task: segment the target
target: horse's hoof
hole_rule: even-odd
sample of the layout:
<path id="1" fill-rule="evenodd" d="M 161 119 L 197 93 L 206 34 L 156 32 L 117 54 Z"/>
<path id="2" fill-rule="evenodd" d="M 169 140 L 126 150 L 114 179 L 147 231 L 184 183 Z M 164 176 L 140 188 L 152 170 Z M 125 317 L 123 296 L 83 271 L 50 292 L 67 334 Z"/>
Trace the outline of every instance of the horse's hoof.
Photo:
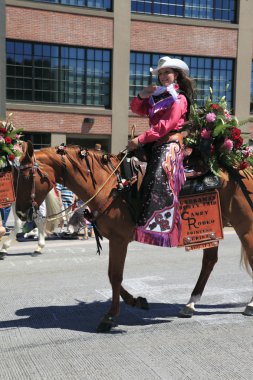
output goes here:
<path id="1" fill-rule="evenodd" d="M 34 251 L 31 255 L 32 257 L 36 257 L 42 254 L 42 252 L 38 251 Z"/>
<path id="2" fill-rule="evenodd" d="M 134 307 L 140 308 L 145 310 L 149 310 L 149 305 L 146 298 L 141 297 L 137 297 L 136 301 L 134 305 Z"/>
<path id="3" fill-rule="evenodd" d="M 190 318 L 194 315 L 195 309 L 191 307 L 186 305 L 187 306 L 185 306 L 179 311 L 178 316 L 178 317 L 183 318 Z"/>
<path id="4" fill-rule="evenodd" d="M 0 260 L 4 260 L 4 258 L 6 255 L 6 253 L 0 252 Z"/>
<path id="5" fill-rule="evenodd" d="M 113 318 L 110 314 L 105 314 L 98 326 L 96 330 L 97 333 L 105 333 L 109 332 L 112 328 L 116 326 L 115 320 Z"/>
<path id="6" fill-rule="evenodd" d="M 243 315 L 248 316 L 253 316 L 253 306 L 249 306 L 249 304 L 245 309 L 243 313 Z"/>

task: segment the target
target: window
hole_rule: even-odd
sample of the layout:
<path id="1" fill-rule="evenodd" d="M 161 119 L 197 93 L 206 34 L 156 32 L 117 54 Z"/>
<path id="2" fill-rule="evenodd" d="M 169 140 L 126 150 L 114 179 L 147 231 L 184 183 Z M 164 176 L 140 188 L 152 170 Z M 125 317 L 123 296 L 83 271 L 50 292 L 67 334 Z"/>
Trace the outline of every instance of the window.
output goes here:
<path id="1" fill-rule="evenodd" d="M 176 56 L 170 55 L 170 57 L 182 59 L 187 63 L 190 69 L 190 76 L 194 79 L 196 86 L 196 101 L 199 105 L 203 104 L 205 99 L 209 96 L 210 90 L 210 86 L 213 90 L 213 96 L 214 100 L 221 96 L 225 95 L 228 103 L 231 108 L 233 104 L 233 82 L 234 62 L 232 59 L 184 56 Z M 150 73 L 150 67 L 156 67 L 159 58 L 165 55 L 164 53 L 158 54 L 135 52 L 131 52 L 130 61 L 130 100 L 144 87 L 152 83 L 155 83 L 156 79 Z"/>
<path id="2" fill-rule="evenodd" d="M 27 132 L 23 132 L 24 137 L 24 141 L 26 141 L 30 140 L 32 143 L 34 147 L 34 149 L 39 149 L 52 146 L 51 145 L 51 134 L 49 133 L 41 133 Z"/>
<path id="3" fill-rule="evenodd" d="M 110 138 L 99 138 L 101 137 L 93 138 L 95 137 L 91 138 L 90 137 L 86 135 L 84 138 L 80 137 L 72 137 L 67 135 L 66 144 L 69 145 L 78 145 L 82 147 L 90 149 L 94 149 L 95 145 L 96 144 L 100 144 L 101 146 L 102 151 L 106 152 L 110 152 Z"/>
<path id="4" fill-rule="evenodd" d="M 135 13 L 152 14 L 179 17 L 193 18 L 215 20 L 223 21 L 232 23 L 236 22 L 236 18 L 237 0 L 165 0 L 131 0 L 131 10 Z"/>
<path id="5" fill-rule="evenodd" d="M 110 50 L 55 45 L 7 40 L 6 52 L 7 60 L 7 100 L 30 101 L 44 103 L 58 103 L 78 105 L 102 106 L 110 108 L 111 73 L 111 54 Z"/>
<path id="6" fill-rule="evenodd" d="M 110 0 L 31 0 L 29 1 L 41 2 L 45 2 L 54 4 L 58 4 L 70 6 L 84 7 L 89 8 L 93 8 L 100 9 L 108 11 L 112 11 L 112 1 Z"/>

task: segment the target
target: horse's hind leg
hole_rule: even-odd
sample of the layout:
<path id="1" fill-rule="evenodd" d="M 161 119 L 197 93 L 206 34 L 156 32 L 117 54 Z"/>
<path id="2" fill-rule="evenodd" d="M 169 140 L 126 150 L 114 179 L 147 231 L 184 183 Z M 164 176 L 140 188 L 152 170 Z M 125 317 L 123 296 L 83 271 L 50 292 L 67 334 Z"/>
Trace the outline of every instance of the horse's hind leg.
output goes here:
<path id="1" fill-rule="evenodd" d="M 251 277 L 253 277 L 253 243 L 252 238 L 248 237 L 251 234 L 247 235 L 245 239 L 241 238 L 243 244 L 242 246 L 241 257 L 241 261 L 244 263 L 247 270 Z M 248 303 L 243 313 L 245 315 L 249 316 L 253 316 L 253 296 L 251 300 L 249 303 Z"/>
<path id="2" fill-rule="evenodd" d="M 110 332 L 111 328 L 115 326 L 115 322 L 114 318 L 119 315 L 120 309 L 120 293 L 122 289 L 121 285 L 123 278 L 123 274 L 124 266 L 127 250 L 128 242 L 122 241 L 121 239 L 117 239 L 113 238 L 115 239 L 110 240 L 109 247 L 109 267 L 108 274 L 109 278 L 112 288 L 112 303 L 109 312 L 104 315 L 102 319 L 97 328 L 97 332 Z"/>
<path id="3" fill-rule="evenodd" d="M 203 253 L 202 266 L 200 274 L 189 301 L 179 312 L 179 317 L 189 318 L 192 317 L 195 311 L 195 305 L 200 299 L 210 275 L 215 265 L 218 260 L 218 247 L 214 247 L 212 248 L 204 249 Z"/>

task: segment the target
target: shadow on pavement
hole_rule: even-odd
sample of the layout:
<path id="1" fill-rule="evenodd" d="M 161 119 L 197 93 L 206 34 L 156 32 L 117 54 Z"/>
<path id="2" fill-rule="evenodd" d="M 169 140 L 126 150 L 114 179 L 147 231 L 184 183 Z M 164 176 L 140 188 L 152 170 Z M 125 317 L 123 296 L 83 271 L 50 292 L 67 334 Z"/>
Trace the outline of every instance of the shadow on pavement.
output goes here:
<path id="1" fill-rule="evenodd" d="M 94 333 L 102 317 L 107 311 L 111 304 L 111 300 L 106 301 L 98 301 L 90 303 L 79 301 L 76 305 L 62 306 L 49 306 L 25 308 L 17 310 L 15 314 L 23 318 L 4 321 L 0 322 L 0 329 L 16 328 L 29 327 L 27 328 L 40 329 L 57 328 L 61 329 Z M 142 326 L 169 323 L 173 321 L 167 318 L 178 317 L 178 312 L 184 305 L 180 304 L 150 303 L 150 310 L 144 310 L 132 308 L 122 303 L 121 304 L 121 316 L 115 321 L 122 326 Z M 241 312 L 234 312 L 227 310 L 216 310 L 219 309 L 230 309 L 245 306 L 241 304 L 235 303 L 233 304 L 205 305 L 199 305 L 198 308 L 208 309 L 216 309 L 206 312 L 197 312 L 197 316 L 219 314 L 241 314 Z M 112 330 L 112 333 L 121 333 L 125 330 Z"/>

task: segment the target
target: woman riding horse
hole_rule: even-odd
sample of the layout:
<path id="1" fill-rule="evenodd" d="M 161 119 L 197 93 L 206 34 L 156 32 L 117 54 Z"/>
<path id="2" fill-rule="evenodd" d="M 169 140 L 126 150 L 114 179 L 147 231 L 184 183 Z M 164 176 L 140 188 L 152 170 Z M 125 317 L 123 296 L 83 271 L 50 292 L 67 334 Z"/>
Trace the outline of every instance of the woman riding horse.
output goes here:
<path id="1" fill-rule="evenodd" d="M 25 220 L 34 202 L 39 206 L 45 197 L 51 186 L 54 186 L 56 182 L 65 183 L 78 197 L 89 204 L 99 230 L 109 241 L 109 266 L 108 273 L 112 289 L 112 303 L 109 311 L 104 316 L 96 331 L 109 331 L 115 324 L 114 319 L 120 312 L 120 296 L 131 306 L 148 307 L 142 298 L 135 298 L 122 287 L 123 273 L 128 244 L 132 241 L 135 226 L 131 211 L 126 200 L 117 193 L 117 177 L 116 173 L 120 165 L 120 159 L 116 156 L 109 157 L 99 153 L 85 150 L 79 147 L 66 147 L 62 155 L 57 148 L 45 148 L 36 153 L 35 159 L 32 143 L 27 143 L 24 148 L 24 153 L 20 160 L 21 164 L 19 179 L 19 186 L 22 186 L 22 192 L 17 193 L 16 206 L 18 215 Z M 229 221 L 235 229 L 245 250 L 245 259 L 253 271 L 253 213 L 238 184 L 233 181 L 227 173 L 223 172 L 220 193 L 222 216 L 225 221 Z M 204 250 L 201 273 L 186 308 L 181 312 L 181 316 L 190 317 L 194 312 L 194 305 L 200 298 L 214 266 L 218 259 L 218 247 Z M 30 192 L 34 184 L 30 174 L 35 166 L 39 166 L 40 170 L 47 174 L 48 182 L 42 181 L 34 193 Z M 243 180 L 249 191 L 253 194 L 253 176 L 249 174 Z M 253 315 L 253 298 L 246 308 L 244 314 Z"/>

